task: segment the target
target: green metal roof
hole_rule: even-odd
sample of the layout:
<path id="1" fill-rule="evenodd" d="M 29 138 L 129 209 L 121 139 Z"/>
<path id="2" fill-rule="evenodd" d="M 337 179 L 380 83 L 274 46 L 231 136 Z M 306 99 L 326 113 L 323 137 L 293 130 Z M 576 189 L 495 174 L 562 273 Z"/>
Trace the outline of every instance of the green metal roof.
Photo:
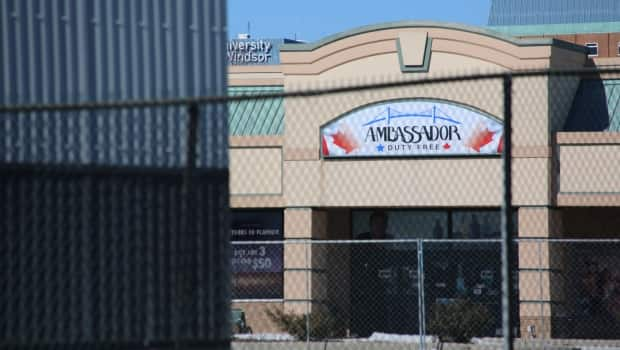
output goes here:
<path id="1" fill-rule="evenodd" d="M 517 36 L 540 35 L 560 35 L 586 33 L 607 33 L 620 32 L 620 22 L 595 22 L 590 23 L 570 23 L 548 24 L 515 25 L 489 26 L 488 28 L 506 35 Z"/>
<path id="2" fill-rule="evenodd" d="M 273 98 L 271 99 L 232 101 L 229 104 L 229 135 L 234 136 L 280 135 L 284 133 L 284 119 L 283 98 Z M 274 93 L 283 92 L 283 86 L 244 86 L 240 87 L 228 87 L 228 93 L 231 96 L 248 95 L 258 95 L 268 93 Z"/>
<path id="3" fill-rule="evenodd" d="M 573 104 L 565 125 L 564 131 L 611 131 L 616 132 L 620 131 L 620 79 L 601 80 L 595 79 L 583 79 L 573 101 Z"/>

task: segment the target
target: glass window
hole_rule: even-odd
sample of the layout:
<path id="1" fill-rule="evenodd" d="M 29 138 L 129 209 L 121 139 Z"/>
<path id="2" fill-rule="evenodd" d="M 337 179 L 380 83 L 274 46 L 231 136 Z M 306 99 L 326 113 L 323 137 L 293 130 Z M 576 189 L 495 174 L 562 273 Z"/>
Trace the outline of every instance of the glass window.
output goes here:
<path id="1" fill-rule="evenodd" d="M 499 211 L 457 211 L 452 214 L 452 238 L 463 239 L 479 239 L 500 238 L 500 229 L 501 219 Z"/>
<path id="2" fill-rule="evenodd" d="M 501 210 L 460 210 L 458 211 L 453 211 L 451 217 L 452 227 L 451 238 L 460 239 L 495 239 L 501 237 Z M 517 213 L 515 210 L 513 217 L 513 233 L 517 232 L 518 223 L 517 222 Z"/>
<path id="3" fill-rule="evenodd" d="M 618 42 L 617 45 L 617 55 L 620 56 L 620 42 Z"/>
<path id="4" fill-rule="evenodd" d="M 233 299 L 283 299 L 283 245 L 279 243 L 273 244 L 264 241 L 281 241 L 283 237 L 283 210 L 261 210 L 245 211 L 233 210 L 231 224 L 232 256 L 233 286 L 232 291 Z"/>
<path id="5" fill-rule="evenodd" d="M 499 297 L 501 293 L 501 246 L 499 241 L 487 241 L 483 239 L 500 238 L 501 210 L 497 209 L 439 209 L 417 210 L 361 210 L 352 212 L 352 224 L 353 238 L 375 238 L 377 229 L 382 228 L 386 238 L 431 238 L 422 245 L 424 264 L 425 302 L 432 309 L 434 305 L 450 303 L 461 298 L 485 305 L 494 317 L 494 322 L 486 331 L 485 336 L 495 336 L 501 327 L 501 305 Z M 352 317 L 351 329 L 358 335 L 366 336 L 378 330 L 390 333 L 405 333 L 417 327 L 417 318 L 406 316 L 407 310 L 416 310 L 418 281 L 418 243 L 408 243 L 377 244 L 373 243 L 351 245 L 351 295 Z M 514 228 L 518 227 L 514 211 Z M 518 297 L 512 307 L 518 307 Z"/>
<path id="6" fill-rule="evenodd" d="M 352 212 L 352 230 L 354 239 L 390 238 L 397 239 L 414 239 L 418 238 L 435 239 L 496 239 L 501 237 L 501 211 L 497 209 L 467 210 L 455 209 L 453 210 L 360 210 Z M 384 217 L 384 236 L 372 235 L 373 216 L 380 215 Z M 515 210 L 513 217 L 513 233 L 517 233 L 517 211 Z"/>
<path id="7" fill-rule="evenodd" d="M 437 239 L 448 238 L 448 212 L 440 210 L 436 211 L 400 210 L 374 211 L 372 210 L 365 210 L 361 211 L 354 211 L 352 216 L 353 224 L 353 238 L 373 238 L 369 234 L 371 230 L 371 216 L 380 213 L 385 216 L 387 222 L 385 231 L 387 238 L 401 239 L 418 238 L 432 238 Z"/>
<path id="8" fill-rule="evenodd" d="M 598 56 L 598 43 L 596 42 L 592 42 L 590 43 L 586 43 L 585 45 L 587 49 L 588 55 L 588 56 L 592 57 L 593 56 Z"/>
<path id="9" fill-rule="evenodd" d="M 567 257 L 563 270 L 563 277 L 567 282 L 565 288 L 571 288 L 569 292 L 565 292 L 567 304 L 571 309 L 572 321 L 576 326 L 573 335 L 577 338 L 591 337 L 593 323 L 597 327 L 596 331 L 600 338 L 617 336 L 620 325 L 620 258 L 617 252 L 618 246 L 607 242 L 599 242 L 559 243 L 549 244 L 549 251 L 553 252 L 560 251 Z"/>

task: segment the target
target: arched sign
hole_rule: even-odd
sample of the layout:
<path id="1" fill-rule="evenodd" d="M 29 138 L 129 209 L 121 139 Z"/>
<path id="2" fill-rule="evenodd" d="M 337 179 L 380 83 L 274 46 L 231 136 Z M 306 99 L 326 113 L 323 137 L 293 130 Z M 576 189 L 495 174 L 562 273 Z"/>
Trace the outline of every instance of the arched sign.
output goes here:
<path id="1" fill-rule="evenodd" d="M 466 106 L 443 101 L 414 99 L 378 103 L 352 111 L 336 119 L 321 127 L 321 153 L 324 158 L 349 157 L 433 156 L 484 155 L 496 155 L 502 153 L 503 124 L 489 115 Z"/>

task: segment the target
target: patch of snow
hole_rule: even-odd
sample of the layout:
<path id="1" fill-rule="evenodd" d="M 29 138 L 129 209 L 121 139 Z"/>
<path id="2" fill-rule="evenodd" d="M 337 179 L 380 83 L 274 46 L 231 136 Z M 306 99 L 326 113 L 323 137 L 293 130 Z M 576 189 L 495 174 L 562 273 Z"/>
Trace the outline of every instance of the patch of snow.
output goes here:
<path id="1" fill-rule="evenodd" d="M 483 345 L 498 344 L 502 344 L 503 340 L 502 338 L 497 338 L 485 337 L 481 338 L 475 337 L 470 340 L 473 344 Z"/>
<path id="2" fill-rule="evenodd" d="M 366 339 L 362 339 L 365 341 L 382 342 L 412 343 L 420 343 L 422 338 L 418 335 L 389 334 L 389 333 L 374 332 L 371 336 Z M 437 337 L 430 335 L 424 336 L 424 341 L 427 343 L 431 342 L 433 343 L 437 341 Z"/>
<path id="3" fill-rule="evenodd" d="M 295 341 L 296 338 L 287 333 L 252 333 L 250 334 L 234 334 L 232 339 L 239 340 L 243 340 L 264 341 Z"/>

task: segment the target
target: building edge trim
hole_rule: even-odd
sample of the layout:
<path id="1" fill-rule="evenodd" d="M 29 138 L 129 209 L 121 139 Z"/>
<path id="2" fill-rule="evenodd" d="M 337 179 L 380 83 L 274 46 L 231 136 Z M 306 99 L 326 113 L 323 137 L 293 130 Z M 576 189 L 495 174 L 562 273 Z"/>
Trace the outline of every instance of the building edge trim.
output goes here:
<path id="1" fill-rule="evenodd" d="M 532 46 L 544 46 L 549 45 L 561 47 L 583 53 L 586 53 L 586 48 L 582 46 L 559 40 L 550 38 L 534 39 L 518 39 L 495 30 L 473 26 L 455 23 L 430 21 L 397 21 L 363 26 L 331 35 L 317 41 L 311 43 L 299 44 L 283 44 L 280 49 L 281 52 L 312 51 L 336 41 L 360 34 L 388 29 L 409 28 L 437 28 L 462 31 L 482 35 L 523 47 Z"/>

